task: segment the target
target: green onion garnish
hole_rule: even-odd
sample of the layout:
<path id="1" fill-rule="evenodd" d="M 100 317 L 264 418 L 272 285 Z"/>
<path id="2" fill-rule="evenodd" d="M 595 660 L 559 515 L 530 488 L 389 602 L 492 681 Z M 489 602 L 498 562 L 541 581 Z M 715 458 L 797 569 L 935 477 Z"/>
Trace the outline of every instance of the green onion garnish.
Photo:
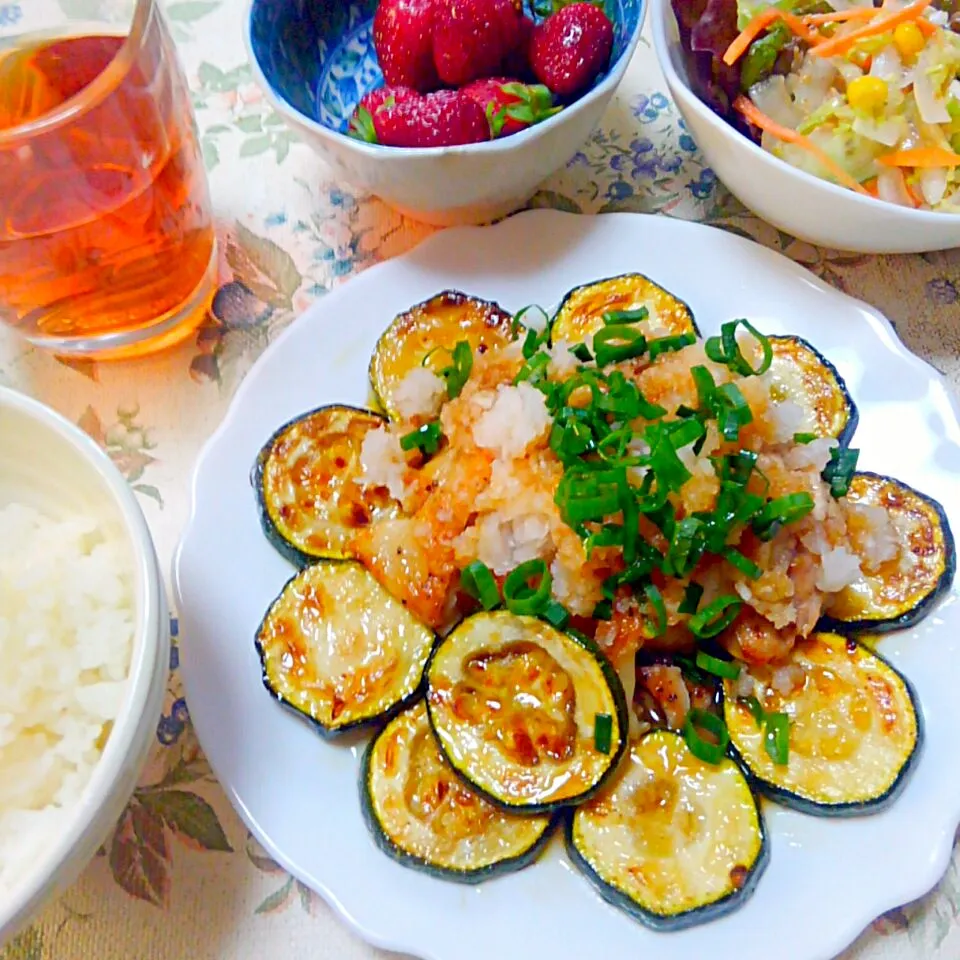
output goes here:
<path id="1" fill-rule="evenodd" d="M 664 572 L 679 577 L 685 577 L 691 573 L 699 561 L 703 553 L 703 545 L 698 536 L 703 525 L 702 519 L 692 516 L 687 516 L 675 525 L 672 539 L 664 560 Z"/>
<path id="2" fill-rule="evenodd" d="M 661 354 L 682 349 L 687 346 L 696 342 L 696 336 L 692 333 L 685 333 L 674 336 L 670 336 L 654 339 L 649 342 L 649 353 L 651 362 L 655 361 Z"/>
<path id="3" fill-rule="evenodd" d="M 724 558 L 740 571 L 751 579 L 756 579 L 760 577 L 762 573 L 761 568 L 733 546 L 724 549 L 722 554 Z"/>
<path id="4" fill-rule="evenodd" d="M 685 614 L 695 614 L 697 610 L 704 591 L 703 586 L 697 582 L 691 581 L 687 586 L 685 590 L 683 599 L 678 608 L 678 613 Z"/>
<path id="5" fill-rule="evenodd" d="M 559 630 L 563 630 L 569 622 L 571 616 L 564 606 L 554 599 L 550 599 L 540 614 L 541 617 Z"/>
<path id="6" fill-rule="evenodd" d="M 465 592 L 479 601 L 485 610 L 492 610 L 500 604 L 501 600 L 498 588 L 492 572 L 482 561 L 475 560 L 460 571 L 460 583 Z"/>
<path id="7" fill-rule="evenodd" d="M 805 445 L 810 443 L 819 438 L 816 433 L 808 432 L 800 432 L 794 434 L 793 437 L 794 442 Z"/>
<path id="8" fill-rule="evenodd" d="M 723 458 L 721 470 L 721 479 L 739 486 L 746 486 L 755 467 L 758 457 L 757 452 L 742 450 L 737 453 Z"/>
<path id="9" fill-rule="evenodd" d="M 705 639 L 715 636 L 721 632 L 733 622 L 738 614 L 743 603 L 737 596 L 730 594 L 725 594 L 713 601 L 692 617 L 687 623 L 688 629 L 698 638 Z"/>
<path id="10" fill-rule="evenodd" d="M 604 314 L 602 318 L 604 325 L 632 324 L 646 320 L 649 316 L 649 311 L 647 307 L 643 306 L 635 309 L 611 311 Z"/>
<path id="11" fill-rule="evenodd" d="M 529 381 L 534 384 L 545 375 L 547 366 L 549 365 L 550 359 L 549 355 L 541 352 L 532 354 L 530 357 L 519 370 L 513 381 L 515 385 L 525 381 Z"/>
<path id="12" fill-rule="evenodd" d="M 691 752 L 700 760 L 715 765 L 719 764 L 724 758 L 729 741 L 729 732 L 722 718 L 705 710 L 694 708 L 689 711 L 684 723 L 684 737 Z M 713 736 L 716 742 L 704 738 L 700 733 L 700 729 Z"/>
<path id="13" fill-rule="evenodd" d="M 738 440 L 740 427 L 750 424 L 753 419 L 752 412 L 745 398 L 739 388 L 734 383 L 727 383 L 715 389 L 712 399 L 719 428 L 725 440 L 734 441 Z"/>
<path id="14" fill-rule="evenodd" d="M 405 451 L 419 449 L 426 455 L 431 455 L 436 453 L 444 437 L 440 422 L 436 420 L 425 424 L 418 428 L 400 437 L 400 446 Z"/>
<path id="15" fill-rule="evenodd" d="M 741 376 L 762 375 L 770 368 L 773 358 L 773 352 L 769 339 L 758 331 L 745 318 L 722 324 L 720 337 L 709 337 L 704 346 L 705 352 L 710 360 L 727 365 L 730 369 Z M 762 359 L 760 364 L 755 370 L 743 355 L 736 338 L 736 330 L 741 324 L 759 342 L 762 352 Z"/>
<path id="16" fill-rule="evenodd" d="M 570 352 L 580 360 L 581 362 L 588 363 L 593 360 L 593 356 L 585 343 L 580 343 L 570 349 Z"/>
<path id="17" fill-rule="evenodd" d="M 673 663 L 680 668 L 685 678 L 695 685 L 702 686 L 706 686 L 710 685 L 710 681 L 707 675 L 697 667 L 694 661 L 688 657 L 681 655 L 675 655 L 673 658 Z"/>
<path id="18" fill-rule="evenodd" d="M 661 637 L 667 630 L 667 614 L 664 601 L 658 588 L 653 583 L 648 583 L 643 589 L 653 613 L 653 619 L 649 621 L 644 631 L 649 638 Z"/>
<path id="19" fill-rule="evenodd" d="M 814 501 L 810 494 L 805 491 L 786 495 L 767 502 L 763 509 L 752 519 L 752 526 L 755 533 L 763 540 L 769 540 L 773 538 L 782 526 L 795 522 L 810 513 L 814 507 Z"/>
<path id="20" fill-rule="evenodd" d="M 612 619 L 613 610 L 611 600 L 602 600 L 596 604 L 592 613 L 592 618 L 599 620 L 608 621 Z"/>
<path id="21" fill-rule="evenodd" d="M 612 733 L 613 719 L 610 714 L 595 714 L 594 739 L 595 749 L 599 752 L 605 754 L 609 754 L 612 746 Z"/>
<path id="22" fill-rule="evenodd" d="M 751 695 L 746 697 L 739 698 L 739 702 L 747 708 L 753 717 L 758 728 L 762 728 L 765 720 L 766 714 L 757 697 Z"/>
<path id="23" fill-rule="evenodd" d="M 525 562 L 516 567 L 505 579 L 503 587 L 503 595 L 506 606 L 512 612 L 519 615 L 538 615 L 545 609 L 550 599 L 552 579 L 546 564 L 542 559 L 537 558 Z M 537 578 L 539 582 L 535 588 L 530 586 L 530 580 Z"/>
<path id="24" fill-rule="evenodd" d="M 703 670 L 719 678 L 733 680 L 738 679 L 741 667 L 735 662 L 720 659 L 712 656 L 703 651 L 698 651 L 696 658 L 696 665 Z"/>
<path id="25" fill-rule="evenodd" d="M 473 364 L 473 356 L 470 344 L 466 341 L 458 341 L 454 347 L 451 355 L 452 359 L 451 365 L 440 370 L 439 375 L 446 381 L 448 398 L 453 399 L 459 396 L 471 373 Z"/>
<path id="26" fill-rule="evenodd" d="M 637 330 L 620 323 L 605 327 L 595 334 L 593 340 L 593 348 L 597 364 L 601 367 L 643 355 L 647 348 L 646 338 Z"/>
<path id="27" fill-rule="evenodd" d="M 531 304 L 523 308 L 513 316 L 511 324 L 511 335 L 516 338 L 520 330 L 526 326 L 522 323 L 522 319 L 529 311 L 534 310 L 539 311 L 544 320 L 544 332 L 548 330 L 550 323 L 550 318 L 546 311 L 540 306 L 535 304 Z"/>
<path id="28" fill-rule="evenodd" d="M 775 765 L 783 766 L 788 764 L 789 756 L 789 717 L 784 713 L 766 713 L 765 720 L 764 747 Z"/>
<path id="29" fill-rule="evenodd" d="M 831 458 L 822 473 L 823 479 L 830 484 L 831 495 L 835 498 L 840 498 L 846 496 L 853 476 L 856 470 L 859 454 L 859 449 L 834 447 L 831 451 Z"/>

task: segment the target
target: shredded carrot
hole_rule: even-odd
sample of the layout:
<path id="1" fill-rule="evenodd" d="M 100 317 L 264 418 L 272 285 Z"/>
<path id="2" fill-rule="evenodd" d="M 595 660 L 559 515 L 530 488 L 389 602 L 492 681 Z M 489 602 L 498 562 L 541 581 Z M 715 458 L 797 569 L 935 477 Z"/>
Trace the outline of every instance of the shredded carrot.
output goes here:
<path id="1" fill-rule="evenodd" d="M 935 168 L 960 166 L 960 155 L 944 148 L 936 147 L 919 147 L 894 152 L 878 158 L 877 162 L 885 166 L 894 167 Z"/>
<path id="2" fill-rule="evenodd" d="M 754 16 L 744 29 L 731 43 L 724 54 L 723 61 L 729 66 L 733 65 L 748 49 L 755 40 L 776 20 L 782 20 L 794 33 L 812 46 L 818 39 L 815 33 L 809 29 L 801 18 L 793 14 L 770 6 Z"/>
<path id="3" fill-rule="evenodd" d="M 879 197 L 877 178 L 873 178 L 863 184 L 864 189 L 873 197 Z"/>
<path id="4" fill-rule="evenodd" d="M 928 39 L 938 33 L 940 29 L 938 26 L 921 16 L 916 21 L 916 26 L 924 36 Z"/>
<path id="5" fill-rule="evenodd" d="M 923 205 L 924 199 L 920 193 L 908 182 L 904 178 L 904 185 L 909 196 L 913 204 L 914 208 L 918 208 Z"/>
<path id="6" fill-rule="evenodd" d="M 747 97 L 740 95 L 733 104 L 734 108 L 744 116 L 749 122 L 780 140 L 794 144 L 806 150 L 815 156 L 825 168 L 829 170 L 840 183 L 861 194 L 869 196 L 869 192 L 821 149 L 807 137 L 790 128 L 781 125 L 758 109 Z"/>
<path id="7" fill-rule="evenodd" d="M 820 57 L 829 57 L 844 53 L 860 40 L 887 32 L 901 23 L 917 20 L 933 0 L 917 0 L 914 3 L 895 12 L 874 18 L 870 23 L 846 34 L 832 37 L 817 44 L 811 52 Z"/>
<path id="8" fill-rule="evenodd" d="M 878 8 L 868 7 L 859 7 L 843 11 L 835 11 L 830 13 L 806 15 L 802 17 L 804 23 L 812 25 L 823 24 L 853 20 L 871 20 L 881 12 Z"/>

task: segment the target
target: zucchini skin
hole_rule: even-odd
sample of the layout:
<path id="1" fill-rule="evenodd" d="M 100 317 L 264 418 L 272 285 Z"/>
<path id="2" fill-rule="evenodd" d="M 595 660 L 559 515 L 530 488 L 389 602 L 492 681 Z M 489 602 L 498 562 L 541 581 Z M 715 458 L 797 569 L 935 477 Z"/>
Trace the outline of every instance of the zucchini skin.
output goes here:
<path id="1" fill-rule="evenodd" d="M 426 699 L 428 718 L 432 729 L 451 768 L 464 783 L 494 806 L 504 811 L 521 815 L 541 815 L 580 805 L 597 794 L 615 773 L 625 754 L 629 741 L 629 717 L 625 694 L 618 675 L 595 641 L 585 635 L 568 631 L 557 631 L 592 654 L 597 661 L 614 701 L 620 734 L 617 744 L 611 746 L 612 759 L 600 778 L 587 790 L 577 796 L 558 801 L 524 805 L 508 803 L 472 781 L 452 761 L 444 750 L 428 694 Z M 434 645 L 424 672 L 426 691 L 429 695 L 429 679 L 432 665 L 443 645 L 443 639 Z"/>
<path id="2" fill-rule="evenodd" d="M 919 491 L 898 479 L 867 471 L 857 471 L 857 475 L 880 481 L 891 481 L 928 505 L 936 515 L 943 535 L 944 568 L 934 588 L 913 607 L 899 615 L 888 618 L 843 620 L 825 613 L 816 625 L 815 632 L 831 632 L 855 635 L 866 633 L 881 634 L 913 627 L 927 616 L 951 588 L 955 577 L 957 562 L 955 539 L 944 508 L 937 500 Z"/>
<path id="3" fill-rule="evenodd" d="M 820 802 L 798 795 L 790 790 L 761 779 L 751 769 L 731 738 L 727 753 L 738 763 L 754 790 L 774 803 L 804 814 L 824 818 L 851 818 L 880 812 L 897 800 L 921 755 L 925 740 L 925 722 L 917 693 L 911 682 L 872 647 L 869 652 L 887 669 L 897 676 L 904 685 L 915 714 L 917 730 L 914 748 L 899 772 L 897 777 L 887 790 L 871 800 L 830 804 Z M 725 698 L 725 693 L 721 684 L 720 697 Z"/>
<path id="4" fill-rule="evenodd" d="M 717 920 L 736 911 L 749 899 L 758 885 L 770 861 L 770 844 L 765 822 L 749 773 L 735 756 L 727 756 L 728 760 L 736 765 L 748 784 L 755 809 L 760 837 L 760 848 L 741 887 L 711 903 L 672 915 L 661 914 L 641 907 L 633 898 L 601 877 L 577 847 L 574 841 L 574 828 L 575 808 L 564 813 L 564 838 L 566 851 L 575 867 L 583 874 L 603 900 L 622 911 L 645 926 L 658 932 L 678 932 Z"/>
<path id="5" fill-rule="evenodd" d="M 320 560 L 339 560 L 350 559 L 349 555 L 332 552 L 312 554 L 301 550 L 284 537 L 271 517 L 264 493 L 264 471 L 275 444 L 288 430 L 301 422 L 322 412 L 337 410 L 378 419 L 386 425 L 388 419 L 377 411 L 343 404 L 328 404 L 294 417 L 275 430 L 260 449 L 251 470 L 250 481 L 254 491 L 258 516 L 264 535 L 278 553 L 294 566 L 301 569 Z"/>
<path id="6" fill-rule="evenodd" d="M 276 603 L 299 577 L 303 574 L 305 570 L 299 570 L 288 579 L 279 593 L 275 601 L 271 603 L 257 627 L 254 644 L 260 665 L 261 682 L 272 700 L 301 721 L 306 723 L 325 740 L 332 741 L 348 733 L 377 726 L 389 720 L 417 701 L 425 692 L 425 667 L 418 685 L 409 694 L 397 700 L 385 709 L 374 715 L 363 717 L 335 727 L 326 725 L 316 718 L 308 715 L 277 693 L 272 684 L 267 667 L 267 657 L 260 636 L 273 612 Z M 321 560 L 321 564 L 339 565 L 351 561 Z M 434 647 L 437 639 L 434 634 Z"/>
<path id="7" fill-rule="evenodd" d="M 807 340 L 796 335 L 770 337 L 771 342 L 794 342 L 814 355 L 828 372 L 843 396 L 847 413 L 847 420 L 843 428 L 836 438 L 840 447 L 848 447 L 853 438 L 859 423 L 859 410 L 845 381 L 833 363 L 828 359 Z"/>
<path id="8" fill-rule="evenodd" d="M 632 272 L 615 275 L 581 284 L 567 291 L 550 321 L 550 340 L 551 344 L 555 343 L 554 330 L 557 321 L 574 296 L 584 289 L 635 279 L 640 279 L 649 284 L 663 295 L 668 297 L 684 310 L 689 321 L 689 332 L 693 333 L 698 340 L 702 340 L 703 336 L 696 322 L 693 312 L 687 303 L 642 273 Z M 575 343 L 581 341 L 569 341 Z"/>
<path id="9" fill-rule="evenodd" d="M 402 866 L 413 869 L 438 879 L 473 886 L 526 868 L 536 861 L 550 842 L 560 820 L 560 814 L 555 814 L 534 844 L 521 853 L 489 865 L 470 870 L 459 870 L 435 864 L 404 849 L 394 842 L 385 832 L 376 813 L 369 788 L 372 758 L 379 734 L 368 743 L 362 758 L 359 781 L 361 808 L 365 824 L 375 844 L 380 851 Z M 388 729 L 385 724 L 380 733 Z"/>

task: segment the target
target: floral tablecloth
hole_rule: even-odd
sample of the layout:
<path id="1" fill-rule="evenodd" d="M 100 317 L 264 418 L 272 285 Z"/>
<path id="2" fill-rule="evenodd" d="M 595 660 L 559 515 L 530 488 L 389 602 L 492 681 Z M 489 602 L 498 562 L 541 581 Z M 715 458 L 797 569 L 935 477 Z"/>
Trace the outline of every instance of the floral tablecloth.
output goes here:
<path id="1" fill-rule="evenodd" d="M 315 299 L 360 270 L 411 248 L 432 229 L 403 219 L 381 203 L 333 180 L 318 159 L 287 130 L 253 83 L 240 35 L 245 0 L 167 0 L 167 11 L 191 84 L 221 237 L 221 283 L 205 323 L 187 344 L 162 356 L 123 365 L 62 362 L 26 346 L 9 333 L 0 333 L 0 381 L 40 398 L 83 426 L 105 448 L 139 495 L 166 569 L 186 516 L 190 470 L 200 447 L 224 415 L 232 394 L 247 369 L 277 334 Z M 171 657 L 168 701 L 158 727 L 156 750 L 140 786 L 110 839 L 76 885 L 0 953 L 0 960 L 251 960 L 263 957 L 386 958 L 386 954 L 361 943 L 317 896 L 285 874 L 248 835 L 211 775 L 191 727 L 188 707 L 183 699 L 175 644 Z M 923 256 L 878 258 L 830 252 L 799 242 L 750 216 L 716 181 L 666 93 L 649 40 L 644 39 L 600 129 L 563 171 L 544 183 L 531 205 L 579 212 L 644 211 L 708 222 L 760 241 L 798 261 L 824 279 L 885 311 L 908 346 L 960 384 L 960 250 Z M 960 862 L 957 858 L 934 893 L 877 921 L 842 960 L 952 960 L 960 956 Z M 75 15 L 92 17 L 112 0 L 56 0 Z M 0 1 L 0 23 L 15 24 L 31 0 Z M 173 620 L 174 643 L 189 644 Z"/>

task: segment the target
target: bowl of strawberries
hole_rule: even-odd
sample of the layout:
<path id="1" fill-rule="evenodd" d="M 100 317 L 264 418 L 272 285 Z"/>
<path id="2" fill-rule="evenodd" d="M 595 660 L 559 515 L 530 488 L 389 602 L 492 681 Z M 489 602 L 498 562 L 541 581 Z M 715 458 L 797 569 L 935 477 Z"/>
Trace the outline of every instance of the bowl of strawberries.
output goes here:
<path id="1" fill-rule="evenodd" d="M 646 0 L 282 0 L 251 0 L 245 33 L 255 76 L 279 113 L 327 162 L 338 177 L 376 195 L 411 218 L 438 225 L 485 223 L 522 208 L 543 180 L 566 163 L 591 134 L 619 83 L 639 40 Z"/>

